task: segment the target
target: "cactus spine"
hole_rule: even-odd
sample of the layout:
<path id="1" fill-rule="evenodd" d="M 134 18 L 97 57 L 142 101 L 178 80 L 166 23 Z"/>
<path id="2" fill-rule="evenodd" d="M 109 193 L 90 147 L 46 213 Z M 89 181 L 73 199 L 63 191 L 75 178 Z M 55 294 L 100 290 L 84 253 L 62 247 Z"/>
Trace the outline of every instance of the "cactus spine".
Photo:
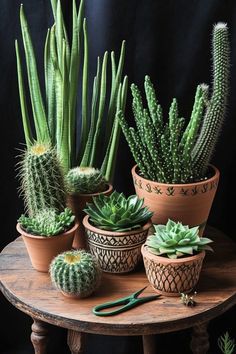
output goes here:
<path id="1" fill-rule="evenodd" d="M 211 98 L 208 101 L 208 85 L 202 84 L 197 86 L 194 103 L 189 123 L 187 125 L 185 119 L 179 115 L 177 100 L 174 98 L 170 107 L 168 123 L 164 124 L 162 111 L 161 107 L 157 100 L 154 88 L 149 77 L 146 75 L 144 84 L 148 108 L 144 108 L 140 91 L 136 85 L 132 84 L 131 88 L 133 99 L 133 111 L 136 124 L 136 128 L 129 127 L 122 112 L 118 112 L 117 117 L 135 160 L 139 168 L 141 173 L 145 178 L 163 183 L 188 183 L 204 178 L 219 134 L 221 129 L 225 110 L 228 90 L 229 58 L 229 53 L 228 32 L 226 24 L 219 23 L 214 27 L 213 36 L 214 85 Z"/>
<path id="2" fill-rule="evenodd" d="M 64 179 L 61 166 L 57 156 L 56 151 L 47 144 L 35 143 L 34 145 L 24 152 L 20 166 L 21 190 L 24 197 L 26 208 L 29 215 L 34 217 L 41 209 L 53 209 L 58 212 L 62 212 L 65 208 L 65 196 Z"/>
<path id="3" fill-rule="evenodd" d="M 106 186 L 106 182 L 100 170 L 92 167 L 77 167 L 70 170 L 69 171 L 66 176 L 66 180 L 67 188 L 70 193 L 81 193 L 85 194 L 101 192 L 105 190 Z"/>
<path id="4" fill-rule="evenodd" d="M 55 286 L 60 290 L 66 294 L 83 298 L 83 297 L 87 297 L 100 285 L 101 275 L 101 271 L 98 263 L 94 257 L 89 253 L 83 250 L 78 250 L 74 251 L 67 251 L 58 255 L 52 262 L 50 266 L 50 273 L 51 279 Z"/>

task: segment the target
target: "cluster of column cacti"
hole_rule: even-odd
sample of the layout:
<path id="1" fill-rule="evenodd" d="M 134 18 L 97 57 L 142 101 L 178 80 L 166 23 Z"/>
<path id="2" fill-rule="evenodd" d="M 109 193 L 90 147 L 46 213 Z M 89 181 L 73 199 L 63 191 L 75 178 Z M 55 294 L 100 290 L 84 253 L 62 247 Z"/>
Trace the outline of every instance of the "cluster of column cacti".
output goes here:
<path id="1" fill-rule="evenodd" d="M 20 10 L 20 20 L 24 47 L 31 104 L 32 108 L 34 129 L 30 129 L 32 122 L 29 116 L 19 47 L 16 39 L 16 50 L 19 90 L 23 124 L 26 143 L 28 147 L 32 144 L 35 138 L 33 132 L 35 130 L 37 141 L 49 143 L 55 147 L 60 158 L 65 172 L 77 165 L 99 167 L 103 156 L 102 170 L 108 181 L 114 172 L 119 134 L 119 125 L 115 119 L 116 111 L 125 108 L 127 85 L 127 77 L 122 78 L 125 50 L 125 41 L 122 45 L 119 62 L 116 63 L 114 51 L 110 53 L 112 73 L 110 87 L 107 80 L 109 54 L 106 52 L 101 63 L 98 57 L 97 71 L 93 84 L 93 90 L 89 89 L 89 65 L 88 38 L 86 21 L 84 17 L 84 0 L 81 0 L 78 12 L 76 6 L 77 1 L 73 0 L 72 27 L 72 39 L 70 44 L 63 18 L 60 0 L 51 0 L 55 23 L 48 31 L 45 43 L 44 58 L 45 84 L 45 103 L 42 95 L 37 70 L 37 65 L 29 29 L 22 4 Z M 81 116 L 77 118 L 77 106 L 81 102 Z M 79 94 L 79 74 L 81 70 L 82 89 Z M 106 126 L 105 140 L 101 135 L 102 126 Z M 80 134 L 77 133 L 78 120 L 80 120 L 81 129 Z M 92 96 L 91 105 L 89 101 L 89 94 L 92 90 Z"/>
<path id="2" fill-rule="evenodd" d="M 168 123 L 165 123 L 161 107 L 157 100 L 154 88 L 148 76 L 146 76 L 144 85 L 148 108 L 144 108 L 140 91 L 136 85 L 132 84 L 131 87 L 133 98 L 133 111 L 136 125 L 136 129 L 128 126 L 122 111 L 118 112 L 117 117 L 135 160 L 143 176 L 146 178 L 164 183 L 186 183 L 204 178 L 206 174 L 210 160 L 212 156 L 217 139 L 221 129 L 225 112 L 228 89 L 229 53 L 228 33 L 226 24 L 220 23 L 214 27 L 213 34 L 213 72 L 214 78 L 212 94 L 208 100 L 208 86 L 204 84 L 197 86 L 192 113 L 188 125 L 185 119 L 180 116 L 178 109 L 177 101 L 174 97 L 170 107 Z"/>
<path id="3" fill-rule="evenodd" d="M 66 202 L 66 195 L 64 183 L 64 178 L 62 168 L 57 156 L 56 150 L 50 147 L 50 145 L 41 143 L 36 143 L 25 151 L 19 166 L 20 170 L 19 174 L 21 181 L 21 191 L 23 195 L 27 212 L 32 217 L 36 216 L 41 210 L 52 209 L 59 213 L 65 210 Z"/>
<path id="4" fill-rule="evenodd" d="M 77 296 L 81 298 L 87 297 L 93 293 L 95 289 L 99 286 L 101 278 L 101 270 L 99 265 L 95 257 L 83 250 L 78 250 L 76 251 L 67 251 L 58 255 L 52 262 L 50 266 L 50 273 L 51 279 L 57 288 L 63 292 L 68 295 Z"/>

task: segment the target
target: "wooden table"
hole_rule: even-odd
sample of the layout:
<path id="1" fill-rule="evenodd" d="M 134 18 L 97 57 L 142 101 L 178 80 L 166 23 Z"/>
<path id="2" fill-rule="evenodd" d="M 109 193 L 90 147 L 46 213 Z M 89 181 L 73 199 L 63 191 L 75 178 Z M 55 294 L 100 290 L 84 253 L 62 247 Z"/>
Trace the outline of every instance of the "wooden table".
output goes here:
<path id="1" fill-rule="evenodd" d="M 191 349 L 194 354 L 203 354 L 207 352 L 209 345 L 207 330 L 207 325 L 210 320 L 220 315 L 236 304 L 236 244 L 219 231 L 209 227 L 206 235 L 214 240 L 214 254 L 207 254 L 199 283 L 197 287 L 198 294 L 196 300 L 198 305 L 192 308 L 186 307 L 180 302 L 180 298 L 166 297 L 145 304 L 121 314 L 110 317 L 97 317 L 90 312 L 95 305 L 125 296 L 149 284 L 142 269 L 131 274 L 123 275 L 116 275 L 104 274 L 101 287 L 92 297 L 80 300 L 69 299 L 60 294 L 52 285 L 48 274 L 37 272 L 32 268 L 22 239 L 18 238 L 4 249 L 0 256 L 0 288 L 5 297 L 17 308 L 33 318 L 32 333 L 31 338 L 36 354 L 46 354 L 47 334 L 47 323 L 68 329 L 68 344 L 72 354 L 82 353 L 84 345 L 85 333 L 91 333 L 109 335 L 139 335 L 143 337 L 144 354 L 156 354 L 153 334 L 176 331 L 192 327 Z M 154 292 L 149 285 L 143 294 L 151 296 Z"/>

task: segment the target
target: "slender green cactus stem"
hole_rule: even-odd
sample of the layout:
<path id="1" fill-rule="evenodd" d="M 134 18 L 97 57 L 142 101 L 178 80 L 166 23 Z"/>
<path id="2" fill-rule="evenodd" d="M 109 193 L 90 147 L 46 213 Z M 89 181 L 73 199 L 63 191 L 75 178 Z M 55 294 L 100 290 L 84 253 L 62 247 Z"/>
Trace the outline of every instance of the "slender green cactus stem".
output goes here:
<path id="1" fill-rule="evenodd" d="M 218 23 L 214 26 L 213 35 L 213 75 L 214 75 L 212 96 L 209 103 L 209 106 L 206 112 L 202 129 L 194 148 L 192 155 L 195 169 L 199 174 L 204 175 L 208 167 L 209 162 L 213 154 L 216 143 L 221 130 L 226 109 L 229 81 L 229 73 L 230 59 L 229 50 L 228 29 L 226 23 Z"/>

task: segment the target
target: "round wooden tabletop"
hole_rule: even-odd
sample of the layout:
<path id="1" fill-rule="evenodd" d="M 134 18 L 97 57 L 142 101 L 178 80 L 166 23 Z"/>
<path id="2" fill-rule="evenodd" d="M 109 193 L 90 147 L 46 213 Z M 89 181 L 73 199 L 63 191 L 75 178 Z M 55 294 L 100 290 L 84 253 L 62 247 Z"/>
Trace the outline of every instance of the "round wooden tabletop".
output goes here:
<path id="1" fill-rule="evenodd" d="M 0 256 L 0 289 L 5 296 L 15 307 L 36 319 L 69 329 L 82 332 L 115 335 L 146 335 L 174 331 L 191 327 L 197 324 L 209 321 L 226 311 L 236 303 L 236 244 L 216 229 L 209 228 L 206 235 L 214 240 L 214 254 L 208 253 L 205 259 L 203 268 L 197 288 L 196 307 L 187 307 L 182 304 L 179 297 L 166 297 L 162 296 L 158 299 L 140 306 L 118 315 L 109 317 L 97 317 L 92 312 L 92 308 L 96 305 L 129 295 L 135 291 L 148 286 L 143 295 L 153 295 L 154 291 L 149 284 L 143 269 L 124 275 L 103 274 L 102 285 L 89 299 L 70 299 L 65 297 L 57 290 L 52 285 L 48 274 L 38 272 L 32 268 L 27 252 L 21 237 L 5 247 Z"/>

